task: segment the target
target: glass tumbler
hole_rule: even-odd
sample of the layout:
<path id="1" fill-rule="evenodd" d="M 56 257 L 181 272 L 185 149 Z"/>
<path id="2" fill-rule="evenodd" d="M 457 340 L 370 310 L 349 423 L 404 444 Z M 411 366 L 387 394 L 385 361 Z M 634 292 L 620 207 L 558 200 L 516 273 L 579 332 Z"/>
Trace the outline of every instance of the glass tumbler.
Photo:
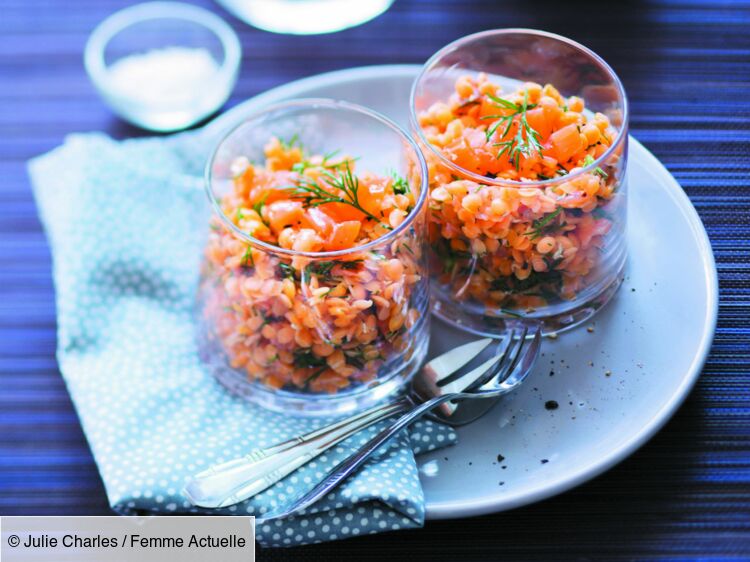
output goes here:
<path id="1" fill-rule="evenodd" d="M 216 0 L 236 16 L 251 25 L 272 32 L 302 35 L 331 33 L 362 24 L 378 16 L 389 8 L 394 0 L 224 0 Z"/>
<path id="2" fill-rule="evenodd" d="M 518 323 L 542 323 L 544 333 L 556 332 L 584 322 L 611 298 L 622 281 L 626 255 L 626 181 L 628 113 L 624 88 L 612 69 L 594 52 L 564 37 L 534 30 L 504 29 L 473 34 L 447 45 L 427 61 L 414 84 L 411 97 L 411 125 L 428 162 L 430 194 L 428 198 L 430 263 L 434 312 L 444 320 L 473 333 L 495 335 Z M 499 118 L 494 129 L 485 124 Z M 505 168 L 498 162 L 507 157 Z"/>
<path id="3" fill-rule="evenodd" d="M 170 132 L 185 129 L 214 113 L 226 102 L 235 84 L 241 61 L 241 47 L 238 37 L 227 23 L 208 10 L 180 2 L 143 2 L 123 9 L 107 17 L 92 33 L 85 48 L 84 59 L 86 71 L 100 95 L 117 114 L 134 125 L 153 131 Z M 147 60 L 149 56 L 161 58 L 162 64 L 157 70 Z M 114 70 L 129 60 L 127 77 Z M 164 56 L 180 50 L 184 56 L 165 60 Z"/>
<path id="4" fill-rule="evenodd" d="M 218 143 L 206 168 L 206 189 L 214 210 L 202 270 L 198 299 L 200 355 L 221 383 L 240 396 L 272 410 L 305 415 L 330 415 L 359 410 L 397 391 L 416 372 L 426 355 L 429 337 L 428 280 L 425 248 L 427 179 L 426 164 L 414 140 L 390 120 L 363 107 L 328 99 L 294 100 L 269 107 L 230 130 Z M 241 196 L 244 166 L 272 168 L 267 152 L 269 139 L 279 139 L 284 147 L 303 147 L 306 155 L 346 154 L 355 162 L 357 178 L 367 174 L 400 178 L 399 189 L 410 194 L 413 203 L 400 222 L 381 227 L 383 232 L 362 245 L 330 251 L 300 251 L 267 242 L 248 233 L 248 215 L 258 220 L 264 213 L 235 211 L 237 198 Z M 290 179 L 303 172 L 306 165 L 299 162 L 287 173 Z M 284 186 L 276 186 L 270 198 L 283 195 Z"/>

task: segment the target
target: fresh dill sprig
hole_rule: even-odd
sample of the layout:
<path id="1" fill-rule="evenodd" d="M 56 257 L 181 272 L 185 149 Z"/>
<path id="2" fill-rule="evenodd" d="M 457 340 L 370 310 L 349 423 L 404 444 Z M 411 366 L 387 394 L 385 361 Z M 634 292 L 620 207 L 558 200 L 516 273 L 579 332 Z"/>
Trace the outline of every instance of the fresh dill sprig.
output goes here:
<path id="1" fill-rule="evenodd" d="M 269 192 L 266 192 L 261 198 L 260 200 L 256 202 L 253 206 L 253 210 L 260 216 L 262 216 L 261 214 L 262 210 L 266 203 L 266 201 L 269 195 Z"/>
<path id="2" fill-rule="evenodd" d="M 488 115 L 481 118 L 498 120 L 486 130 L 486 136 L 488 142 L 501 125 L 505 125 L 500 138 L 506 138 L 518 116 L 516 135 L 511 139 L 492 144 L 500 149 L 497 154 L 498 158 L 507 153 L 509 159 L 518 170 L 520 166 L 520 158 L 522 154 L 528 157 L 535 152 L 542 154 L 541 137 L 540 133 L 530 126 L 527 119 L 527 110 L 535 108 L 536 104 L 528 104 L 528 91 L 524 91 L 523 103 L 518 104 L 491 94 L 486 94 L 501 109 L 511 110 L 511 113 Z"/>
<path id="3" fill-rule="evenodd" d="M 330 170 L 335 170 L 347 165 L 351 162 L 359 161 L 359 157 L 353 158 L 345 158 L 337 162 L 331 162 L 331 160 L 341 152 L 337 149 L 325 154 L 322 158 L 322 162 L 318 166 Z"/>
<path id="4" fill-rule="evenodd" d="M 594 170 L 594 173 L 605 179 L 608 177 L 608 174 L 601 168 L 597 166 Z M 583 163 L 584 167 L 588 166 L 594 163 L 595 159 L 591 155 L 587 155 Z"/>
<path id="5" fill-rule="evenodd" d="M 323 156 L 320 163 L 315 163 L 307 157 L 303 155 L 303 160 L 292 165 L 291 170 L 300 174 L 304 173 L 309 168 L 320 168 L 328 170 L 337 170 L 343 167 L 348 163 L 357 161 L 360 158 L 345 158 L 339 161 L 333 162 L 332 160 L 336 155 L 340 153 L 340 150 L 333 150 Z"/>
<path id="6" fill-rule="evenodd" d="M 316 181 L 308 177 L 303 176 L 297 179 L 297 184 L 286 188 L 293 191 L 292 196 L 305 202 L 306 207 L 314 207 L 330 203 L 339 203 L 348 205 L 363 213 L 366 217 L 379 223 L 390 230 L 390 226 L 382 223 L 380 219 L 365 209 L 359 202 L 359 179 L 353 174 L 348 159 L 344 164 L 344 170 L 337 170 L 338 175 L 332 171 L 325 169 L 321 172 L 330 186 L 344 195 L 338 195 L 327 190 Z"/>
<path id="7" fill-rule="evenodd" d="M 293 135 L 287 140 L 279 138 L 279 142 L 284 150 L 289 150 L 293 148 L 298 148 L 303 150 L 304 148 L 301 142 L 297 133 Z"/>
<path id="8" fill-rule="evenodd" d="M 562 211 L 562 207 L 559 207 L 554 211 L 548 214 L 543 217 L 532 222 L 532 230 L 531 230 L 525 234 L 533 239 L 539 238 L 543 234 L 547 233 L 554 229 L 556 225 L 552 223 Z"/>

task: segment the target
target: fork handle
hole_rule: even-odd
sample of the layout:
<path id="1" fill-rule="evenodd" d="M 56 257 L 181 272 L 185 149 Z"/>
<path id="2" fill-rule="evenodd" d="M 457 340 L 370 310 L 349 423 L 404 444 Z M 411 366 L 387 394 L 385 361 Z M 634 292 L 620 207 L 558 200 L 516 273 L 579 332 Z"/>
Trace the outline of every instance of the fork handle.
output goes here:
<path id="1" fill-rule="evenodd" d="M 265 449 L 255 449 L 243 457 L 212 466 L 192 478 L 185 486 L 184 493 L 190 502 L 197 506 L 209 508 L 220 508 L 239 503 L 273 485 L 303 465 L 345 439 L 377 422 L 402 412 L 411 407 L 412 403 L 408 399 L 404 398 L 398 401 L 377 406 L 304 435 L 296 437 Z"/>
<path id="2" fill-rule="evenodd" d="M 287 517 L 312 505 L 329 492 L 354 472 L 375 452 L 401 430 L 424 415 L 434 408 L 448 401 L 470 397 L 474 395 L 463 393 L 453 393 L 437 397 L 407 410 L 400 418 L 370 439 L 362 448 L 338 465 L 334 467 L 327 477 L 305 494 L 299 498 L 283 511 L 271 513 L 264 517 L 256 518 L 256 523 Z"/>

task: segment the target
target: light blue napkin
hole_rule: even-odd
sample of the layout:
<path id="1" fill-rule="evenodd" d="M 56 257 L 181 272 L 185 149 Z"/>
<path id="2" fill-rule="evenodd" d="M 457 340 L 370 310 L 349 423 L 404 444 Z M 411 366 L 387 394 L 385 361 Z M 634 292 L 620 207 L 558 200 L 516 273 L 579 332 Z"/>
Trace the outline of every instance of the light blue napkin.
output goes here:
<path id="1" fill-rule="evenodd" d="M 37 201 L 52 248 L 58 312 L 58 361 L 105 485 L 111 507 L 120 514 L 208 511 L 192 508 L 180 492 L 187 478 L 208 465 L 240 456 L 255 447 L 271 445 L 323 423 L 271 413 L 230 396 L 199 361 L 194 340 L 193 303 L 209 210 L 202 184 L 203 164 L 213 141 L 208 133 L 194 132 L 171 137 L 117 142 L 101 134 L 72 135 L 63 146 L 30 162 L 29 168 Z M 382 454 L 332 494 L 299 517 L 256 527 L 261 545 L 278 546 L 310 543 L 423 525 L 424 501 L 414 454 L 454 442 L 455 434 L 447 428 L 425 421 L 399 437 Z M 355 437 L 248 502 L 211 513 L 260 515 L 288 502 L 317 483 L 325 472 L 370 435 L 374 429 Z"/>

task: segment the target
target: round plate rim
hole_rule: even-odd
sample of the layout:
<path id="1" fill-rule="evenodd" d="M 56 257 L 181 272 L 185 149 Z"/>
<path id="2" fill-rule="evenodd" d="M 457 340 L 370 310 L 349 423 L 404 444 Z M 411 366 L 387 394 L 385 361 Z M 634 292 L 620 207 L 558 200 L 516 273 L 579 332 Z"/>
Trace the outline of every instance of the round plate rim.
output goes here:
<path id="1" fill-rule="evenodd" d="M 701 372 L 711 347 L 718 317 L 718 278 L 713 254 L 707 233 L 695 209 L 677 181 L 660 161 L 638 141 L 630 136 L 630 159 L 642 159 L 646 167 L 660 178 L 659 184 L 664 186 L 690 228 L 700 252 L 700 258 L 703 265 L 707 310 L 700 342 L 689 368 L 672 394 L 656 415 L 625 443 L 608 454 L 580 467 L 575 473 L 548 482 L 533 492 L 505 492 L 500 496 L 487 495 L 483 500 L 455 500 L 436 502 L 426 496 L 426 517 L 431 520 L 474 516 L 511 509 L 539 501 L 569 490 L 601 474 L 623 460 L 638 449 L 654 436 L 674 414 L 689 394 Z M 422 65 L 403 64 L 363 66 L 323 73 L 293 81 L 271 89 L 229 109 L 206 126 L 207 133 L 217 133 L 235 123 L 240 117 L 275 101 L 296 96 L 310 89 L 346 82 L 354 82 L 365 79 L 416 76 Z"/>

